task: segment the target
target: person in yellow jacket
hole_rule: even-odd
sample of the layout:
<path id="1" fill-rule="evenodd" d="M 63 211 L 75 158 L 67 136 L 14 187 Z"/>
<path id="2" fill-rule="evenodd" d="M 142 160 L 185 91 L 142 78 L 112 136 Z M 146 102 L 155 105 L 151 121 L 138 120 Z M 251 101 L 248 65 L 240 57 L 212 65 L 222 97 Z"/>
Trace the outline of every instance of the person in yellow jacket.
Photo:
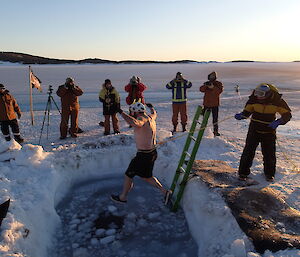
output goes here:
<path id="1" fill-rule="evenodd" d="M 263 155 L 264 173 L 267 181 L 272 182 L 274 179 L 276 168 L 276 130 L 279 125 L 284 125 L 292 118 L 291 110 L 286 102 L 282 99 L 282 95 L 278 91 L 276 87 L 267 83 L 263 83 L 258 85 L 250 96 L 242 112 L 234 115 L 235 119 L 240 120 L 245 119 L 251 116 L 251 121 L 249 127 L 245 146 L 241 158 L 238 172 L 240 180 L 246 180 L 249 174 L 255 154 L 257 146 L 261 143 L 261 150 Z M 276 119 L 277 112 L 281 117 Z"/>
<path id="2" fill-rule="evenodd" d="M 108 79 L 107 78 L 102 86 L 103 87 L 99 94 L 99 101 L 103 103 L 103 114 L 105 118 L 104 125 L 104 135 L 109 135 L 110 133 L 110 118 L 111 116 L 114 133 L 115 134 L 119 134 L 120 132 L 119 125 L 119 121 L 117 117 L 117 111 L 120 107 L 120 98 L 119 94 L 116 89 L 112 86 L 111 80 Z"/>
<path id="3" fill-rule="evenodd" d="M 0 121 L 2 134 L 3 134 L 6 141 L 10 141 L 11 139 L 9 129 L 10 126 L 14 136 L 14 138 L 18 143 L 22 143 L 25 141 L 24 140 L 20 135 L 19 127 L 18 123 L 17 118 L 20 119 L 21 117 L 21 111 L 14 97 L 10 94 L 8 90 L 6 90 L 3 84 L 0 84 Z"/>

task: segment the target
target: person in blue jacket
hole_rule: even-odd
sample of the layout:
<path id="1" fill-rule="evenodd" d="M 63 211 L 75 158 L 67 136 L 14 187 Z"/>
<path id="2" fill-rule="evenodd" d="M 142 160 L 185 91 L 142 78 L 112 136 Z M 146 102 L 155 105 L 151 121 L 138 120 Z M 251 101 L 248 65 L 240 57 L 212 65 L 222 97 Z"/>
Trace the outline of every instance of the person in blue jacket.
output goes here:
<path id="1" fill-rule="evenodd" d="M 180 114 L 182 129 L 183 132 L 186 131 L 186 127 L 188 118 L 187 113 L 187 89 L 192 87 L 192 83 L 189 81 L 183 78 L 183 76 L 181 72 L 177 72 L 176 77 L 166 85 L 166 88 L 172 90 L 172 107 L 173 113 L 172 117 L 173 129 L 173 133 L 176 132 L 177 127 L 178 123 L 178 116 L 180 112 Z"/>

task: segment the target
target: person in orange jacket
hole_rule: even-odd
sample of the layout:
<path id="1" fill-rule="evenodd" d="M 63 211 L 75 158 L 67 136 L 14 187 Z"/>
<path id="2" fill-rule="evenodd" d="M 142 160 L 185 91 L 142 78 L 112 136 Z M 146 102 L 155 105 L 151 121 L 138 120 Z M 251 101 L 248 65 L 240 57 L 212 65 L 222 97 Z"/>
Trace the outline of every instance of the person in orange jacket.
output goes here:
<path id="1" fill-rule="evenodd" d="M 71 126 L 69 131 L 71 135 L 71 137 L 76 138 L 79 129 L 78 126 L 78 116 L 80 107 L 78 99 L 78 96 L 82 95 L 83 93 L 82 89 L 79 86 L 75 85 L 75 82 L 73 78 L 68 77 L 66 80 L 65 84 L 61 85 L 58 89 L 56 93 L 61 99 L 62 112 L 61 116 L 60 131 L 60 135 L 61 133 L 60 139 L 65 139 L 67 136 L 69 118 L 71 115 Z"/>
<path id="2" fill-rule="evenodd" d="M 10 94 L 8 90 L 6 90 L 4 85 L 0 83 L 0 121 L 2 134 L 3 134 L 6 141 L 10 141 L 11 139 L 9 129 L 10 126 L 14 136 L 14 139 L 19 143 L 23 143 L 24 139 L 20 136 L 20 132 L 18 123 L 17 118 L 20 119 L 21 117 L 21 111 L 14 97 Z"/>
<path id="3" fill-rule="evenodd" d="M 208 75 L 208 81 L 206 81 L 202 86 L 201 85 L 199 90 L 204 93 L 203 103 L 204 107 L 204 113 L 206 109 L 211 109 L 213 118 L 214 136 L 220 136 L 218 128 L 218 116 L 220 101 L 220 96 L 223 91 L 223 84 L 219 81 L 217 81 L 217 73 L 214 71 Z"/>

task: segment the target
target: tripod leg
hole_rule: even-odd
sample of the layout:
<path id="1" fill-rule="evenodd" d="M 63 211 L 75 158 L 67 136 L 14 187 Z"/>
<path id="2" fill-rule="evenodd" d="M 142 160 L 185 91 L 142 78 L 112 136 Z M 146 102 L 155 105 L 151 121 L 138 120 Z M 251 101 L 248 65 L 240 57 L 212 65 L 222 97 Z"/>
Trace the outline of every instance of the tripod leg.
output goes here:
<path id="1" fill-rule="evenodd" d="M 50 100 L 49 96 L 48 99 L 44 113 L 44 116 L 41 130 L 40 134 L 39 143 L 40 145 L 43 129 L 44 129 L 44 125 L 46 117 L 46 114 L 49 109 Z"/>
<path id="2" fill-rule="evenodd" d="M 48 116 L 47 119 L 47 139 L 48 141 L 49 130 L 50 120 L 50 116 L 51 104 L 51 100 L 49 103 L 48 113 L 47 116 Z"/>
<path id="3" fill-rule="evenodd" d="M 51 99 L 55 105 L 59 113 L 61 114 L 61 112 L 53 97 L 54 96 L 50 96 L 51 98 Z"/>

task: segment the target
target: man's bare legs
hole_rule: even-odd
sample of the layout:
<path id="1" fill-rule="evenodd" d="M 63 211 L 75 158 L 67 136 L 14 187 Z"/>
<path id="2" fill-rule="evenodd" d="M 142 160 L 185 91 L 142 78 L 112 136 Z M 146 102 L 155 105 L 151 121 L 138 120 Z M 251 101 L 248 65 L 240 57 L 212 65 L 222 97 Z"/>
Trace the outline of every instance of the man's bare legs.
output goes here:
<path id="1" fill-rule="evenodd" d="M 164 189 L 162 185 L 156 177 L 153 177 L 149 178 L 141 178 L 145 181 L 157 188 L 164 194 L 162 195 L 165 195 L 167 191 L 168 190 Z"/>
<path id="2" fill-rule="evenodd" d="M 118 196 L 116 196 L 112 195 L 112 199 L 115 201 L 122 202 L 127 202 L 127 198 L 128 194 L 131 190 L 133 187 L 133 179 L 125 175 L 123 184 L 123 188 L 122 193 Z M 161 191 L 165 198 L 164 199 L 166 205 L 172 192 L 170 190 L 166 190 L 159 181 L 156 177 L 151 177 L 149 178 L 142 178 L 143 180 L 147 182 L 153 186 L 157 188 Z"/>
<path id="3" fill-rule="evenodd" d="M 130 191 L 133 187 L 133 179 L 128 177 L 129 176 L 125 175 L 123 186 L 123 190 L 119 197 L 121 199 L 119 200 L 125 201 L 127 200 L 127 196 Z"/>

